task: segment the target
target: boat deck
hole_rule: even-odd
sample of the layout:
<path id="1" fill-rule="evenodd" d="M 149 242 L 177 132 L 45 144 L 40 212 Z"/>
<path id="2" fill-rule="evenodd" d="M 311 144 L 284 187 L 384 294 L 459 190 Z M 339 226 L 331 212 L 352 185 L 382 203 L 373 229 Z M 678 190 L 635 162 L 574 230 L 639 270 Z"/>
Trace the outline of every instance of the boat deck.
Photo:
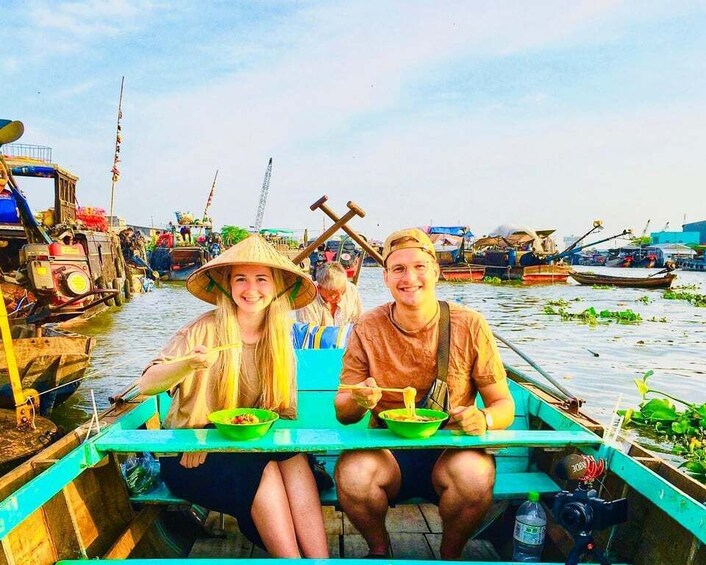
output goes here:
<path id="1" fill-rule="evenodd" d="M 387 527 L 390 534 L 392 557 L 398 559 L 438 560 L 441 537 L 441 522 L 437 507 L 431 503 L 413 505 L 409 504 L 397 506 L 389 511 L 387 519 Z M 238 530 L 236 521 L 228 516 L 224 517 L 225 534 L 220 537 L 203 538 L 196 541 L 189 555 L 189 559 L 200 558 L 265 558 L 269 555 L 262 549 L 249 542 Z M 368 553 L 367 545 L 362 537 L 344 514 L 332 506 L 324 506 L 324 517 L 330 556 L 334 558 L 362 558 Z M 491 543 L 486 540 L 478 539 L 469 541 L 462 556 L 462 560 L 498 562 L 500 557 Z M 220 514 L 210 513 L 206 523 L 206 530 L 217 531 L 222 527 Z M 496 514 L 504 509 L 505 504 L 497 504 L 494 508 Z"/>

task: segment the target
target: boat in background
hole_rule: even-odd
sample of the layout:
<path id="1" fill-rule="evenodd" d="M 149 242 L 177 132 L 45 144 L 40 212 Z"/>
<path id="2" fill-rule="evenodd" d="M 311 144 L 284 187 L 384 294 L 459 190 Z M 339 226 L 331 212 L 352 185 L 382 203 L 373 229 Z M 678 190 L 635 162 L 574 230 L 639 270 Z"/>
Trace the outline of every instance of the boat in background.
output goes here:
<path id="1" fill-rule="evenodd" d="M 702 257 L 691 259 L 683 259 L 678 262 L 678 267 L 683 270 L 688 271 L 697 271 L 706 272 L 706 256 L 700 256 Z"/>
<path id="2" fill-rule="evenodd" d="M 590 272 L 581 272 L 571 271 L 568 275 L 581 285 L 590 285 L 611 286 L 648 289 L 653 288 L 669 288 L 678 275 L 671 273 L 667 273 L 660 277 L 656 276 L 640 277 L 624 277 L 598 274 Z"/>
<path id="3" fill-rule="evenodd" d="M 22 388 L 36 390 L 40 397 L 39 412 L 40 416 L 50 416 L 54 407 L 64 402 L 77 390 L 88 367 L 92 350 L 95 344 L 95 338 L 73 333 L 53 325 L 43 326 L 38 330 L 33 327 L 16 325 L 12 327 L 14 351 Z M 0 408 L 14 408 L 14 400 L 4 350 L 0 347 Z"/>

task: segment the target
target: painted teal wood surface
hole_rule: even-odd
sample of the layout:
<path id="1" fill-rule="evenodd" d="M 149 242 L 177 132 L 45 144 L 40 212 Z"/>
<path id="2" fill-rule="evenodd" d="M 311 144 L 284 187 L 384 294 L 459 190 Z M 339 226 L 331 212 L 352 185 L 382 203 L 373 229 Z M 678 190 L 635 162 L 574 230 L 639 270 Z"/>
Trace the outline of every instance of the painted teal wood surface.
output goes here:
<path id="1" fill-rule="evenodd" d="M 186 560 L 178 559 L 132 559 L 128 560 L 110 560 L 111 565 L 183 565 Z M 371 561 L 366 559 L 348 559 L 340 560 L 318 559 L 306 559 L 307 565 L 329 565 L 336 561 L 350 565 L 370 565 Z M 201 559 L 197 558 L 188 560 L 189 565 L 232 565 L 237 560 L 231 559 Z M 382 565 L 396 565 L 402 562 L 408 565 L 429 565 L 430 561 L 424 560 L 408 560 L 380 559 L 373 562 Z M 55 565 L 94 565 L 96 560 L 61 560 Z M 515 565 L 511 561 L 474 561 L 474 565 Z M 272 559 L 246 559 L 248 565 L 272 565 Z M 277 559 L 276 563 L 283 565 L 298 565 L 302 564 L 302 559 Z M 536 565 L 555 565 L 562 564 L 565 562 L 550 562 L 544 561 Z M 627 565 L 617 563 L 613 565 Z"/>
<path id="2" fill-rule="evenodd" d="M 675 488 L 663 478 L 629 456 L 615 449 L 605 447 L 596 455 L 608 459 L 610 470 L 625 481 L 633 489 L 647 498 L 659 508 L 696 536 L 702 543 L 706 543 L 706 501 L 698 501 Z"/>
<path id="3" fill-rule="evenodd" d="M 594 446 L 602 442 L 599 437 L 588 431 L 559 432 L 551 430 L 513 430 L 491 431 L 481 436 L 471 436 L 442 429 L 430 438 L 415 440 L 400 438 L 383 429 L 359 429 L 343 428 L 337 429 L 275 429 L 264 436 L 255 440 L 239 441 L 229 440 L 213 429 L 133 430 L 110 430 L 96 439 L 93 446 L 100 452 L 116 451 L 121 452 L 145 451 L 166 452 L 221 451 L 244 452 L 306 452 L 393 448 L 400 449 L 439 448 L 473 448 L 519 446 L 547 447 L 576 446 Z"/>
<path id="4" fill-rule="evenodd" d="M 517 473 L 498 473 L 493 491 L 493 499 L 505 499 L 524 498 L 528 492 L 534 491 L 540 494 L 550 494 L 558 492 L 561 488 L 544 472 L 519 472 Z M 166 504 L 187 505 L 192 504 L 174 495 L 163 482 L 151 492 L 130 497 L 133 503 L 146 504 Z M 320 494 L 321 503 L 325 505 L 338 506 L 338 501 L 335 489 L 330 489 Z"/>

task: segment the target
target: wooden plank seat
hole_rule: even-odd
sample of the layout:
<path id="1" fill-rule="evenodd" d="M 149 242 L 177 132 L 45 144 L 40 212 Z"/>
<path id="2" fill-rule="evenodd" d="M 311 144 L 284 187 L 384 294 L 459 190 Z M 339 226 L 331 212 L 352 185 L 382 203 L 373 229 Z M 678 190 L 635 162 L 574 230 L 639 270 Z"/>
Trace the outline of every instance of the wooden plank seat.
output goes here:
<path id="1" fill-rule="evenodd" d="M 544 472 L 521 472 L 501 473 L 497 474 L 493 495 L 494 499 L 513 499 L 526 496 L 527 492 L 535 491 L 541 494 L 553 494 L 560 490 L 559 486 Z M 148 493 L 132 496 L 131 501 L 138 504 L 183 505 L 190 505 L 191 503 L 174 495 L 164 483 L 160 483 L 155 489 Z M 320 493 L 322 505 L 338 506 L 336 488 L 331 488 Z M 412 499 L 407 502 L 414 505 L 423 502 L 419 499 Z M 328 473 L 333 476 L 331 465 L 326 465 Z"/>

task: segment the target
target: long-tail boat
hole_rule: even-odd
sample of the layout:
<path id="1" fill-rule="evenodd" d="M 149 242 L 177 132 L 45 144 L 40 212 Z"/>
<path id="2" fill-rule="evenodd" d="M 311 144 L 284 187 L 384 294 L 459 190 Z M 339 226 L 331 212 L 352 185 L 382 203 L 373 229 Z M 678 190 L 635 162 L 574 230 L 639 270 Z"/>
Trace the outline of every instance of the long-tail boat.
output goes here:
<path id="1" fill-rule="evenodd" d="M 706 488 L 627 440 L 608 437 L 599 424 L 581 413 L 579 401 L 507 365 L 518 414 L 509 430 L 487 432 L 484 436 L 464 436 L 444 429 L 427 439 L 414 440 L 399 438 L 384 429 L 369 429 L 364 425 L 344 426 L 335 421 L 333 404 L 342 358 L 342 349 L 298 350 L 299 420 L 278 422 L 267 435 L 257 440 L 236 441 L 226 439 L 213 429 L 158 429 L 171 399 L 166 394 L 146 398 L 127 393 L 99 418 L 102 430 L 89 436 L 88 425 L 75 430 L 0 480 L 0 564 L 86 564 L 109 559 L 138 564 L 180 563 L 188 557 L 216 559 L 197 563 L 226 563 L 239 556 L 256 565 L 265 554 L 247 542 L 225 518 L 225 537 L 212 537 L 192 515 L 205 515 L 174 495 L 162 484 L 149 493 L 130 495 L 118 463 L 129 453 L 176 451 L 294 451 L 315 453 L 331 472 L 338 454 L 343 450 L 389 447 L 413 449 L 428 448 L 485 448 L 495 452 L 497 467 L 492 520 L 466 548 L 463 559 L 483 563 L 509 563 L 513 533 L 512 524 L 517 505 L 532 491 L 539 492 L 545 505 L 550 509 L 543 563 L 576 563 L 582 553 L 599 559 L 599 551 L 608 556 L 604 563 L 696 565 L 706 563 Z M 404 504 L 390 511 L 391 546 L 395 559 L 431 560 L 438 558 L 439 518 L 431 505 Z M 321 493 L 332 557 L 357 558 L 365 554 L 364 544 L 337 509 L 336 490 L 331 488 Z M 586 454 L 604 462 L 607 471 L 597 491 L 560 477 L 571 477 L 556 464 L 570 454 Z M 206 525 L 220 522 L 210 515 Z"/>
<path id="2" fill-rule="evenodd" d="M 569 276 L 581 285 L 593 285 L 638 288 L 669 288 L 678 275 L 672 273 L 667 273 L 662 276 L 642 277 L 626 277 L 606 275 L 589 272 L 584 272 L 570 271 Z"/>

